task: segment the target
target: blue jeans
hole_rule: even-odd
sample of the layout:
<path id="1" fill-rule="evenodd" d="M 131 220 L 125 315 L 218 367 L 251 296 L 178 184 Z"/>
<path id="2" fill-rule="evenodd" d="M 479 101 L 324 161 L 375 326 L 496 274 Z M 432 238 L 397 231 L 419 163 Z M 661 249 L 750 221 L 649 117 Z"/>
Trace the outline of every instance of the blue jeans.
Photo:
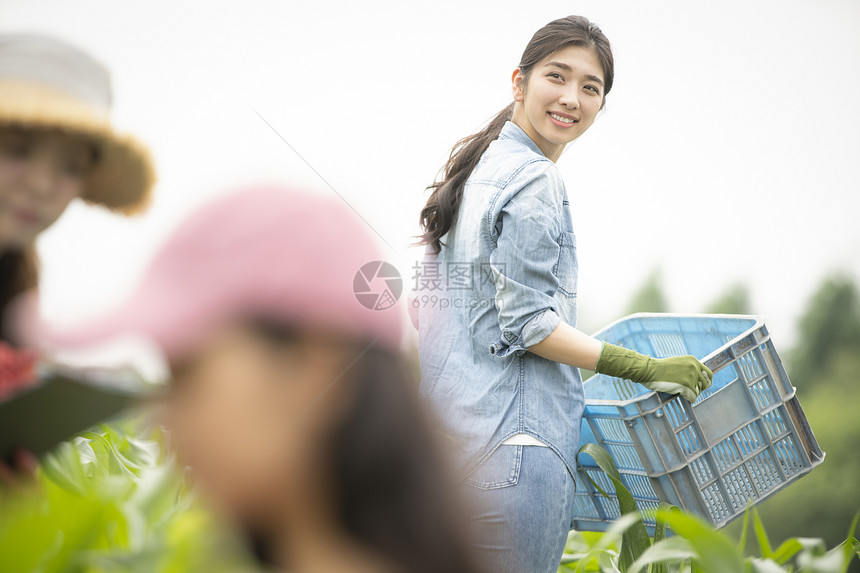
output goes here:
<path id="1" fill-rule="evenodd" d="M 560 457 L 550 447 L 514 445 L 501 445 L 467 481 L 469 495 L 474 505 L 470 532 L 472 545 L 482 570 L 488 573 L 556 573 L 572 521 L 575 483 Z"/>

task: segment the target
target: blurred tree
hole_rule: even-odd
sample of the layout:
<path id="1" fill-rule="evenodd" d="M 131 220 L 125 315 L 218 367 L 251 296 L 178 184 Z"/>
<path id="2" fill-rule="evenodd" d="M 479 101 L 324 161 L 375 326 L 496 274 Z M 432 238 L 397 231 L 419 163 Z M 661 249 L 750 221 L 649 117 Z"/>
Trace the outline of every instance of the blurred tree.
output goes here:
<path id="1" fill-rule="evenodd" d="M 805 389 L 806 383 L 820 373 L 825 372 L 835 356 L 842 350 L 847 350 L 855 354 L 860 354 L 860 304 L 856 287 L 851 278 L 845 275 L 837 274 L 826 279 L 811 298 L 804 313 L 799 322 L 799 341 L 789 360 L 791 378 L 799 388 Z"/>
<path id="2" fill-rule="evenodd" d="M 646 281 L 635 294 L 628 305 L 627 314 L 639 312 L 668 312 L 668 306 L 662 288 L 659 268 L 655 269 L 649 276 Z"/>
<path id="3" fill-rule="evenodd" d="M 722 314 L 751 314 L 750 307 L 749 290 L 745 284 L 737 283 L 731 287 L 723 294 L 706 307 L 705 313 Z"/>
<path id="4" fill-rule="evenodd" d="M 758 508 L 774 546 L 791 537 L 823 537 L 829 547 L 842 542 L 846 536 L 853 517 L 860 511 L 860 489 L 857 477 L 860 473 L 860 458 L 857 454 L 857 445 L 860 441 L 860 393 L 844 391 L 846 381 L 857 382 L 860 369 L 860 354 L 843 349 L 834 355 L 827 369 L 808 381 L 809 391 L 802 399 L 802 406 L 822 450 L 826 452 L 826 457 L 822 463 L 807 475 L 765 501 Z M 727 532 L 739 539 L 742 525 L 740 519 L 728 526 Z M 752 552 L 756 551 L 755 543 L 749 535 L 747 548 Z M 860 571 L 860 562 L 855 560 L 849 571 L 854 572 Z"/>
<path id="5" fill-rule="evenodd" d="M 860 473 L 860 458 L 857 454 L 857 445 L 860 441 L 860 394 L 856 391 L 860 378 L 860 302 L 855 284 L 848 276 L 838 274 L 825 279 L 810 299 L 798 323 L 799 343 L 788 356 L 792 383 L 802 392 L 802 406 L 819 444 L 826 453 L 825 461 L 807 476 L 799 480 L 760 505 L 759 510 L 774 543 L 795 536 L 823 537 L 829 544 L 839 543 L 844 539 L 853 516 L 860 511 L 860 490 L 857 477 Z M 729 532 L 740 537 L 740 524 L 736 522 L 728 527 Z M 849 571 L 860 571 L 860 562 L 854 561 Z"/>

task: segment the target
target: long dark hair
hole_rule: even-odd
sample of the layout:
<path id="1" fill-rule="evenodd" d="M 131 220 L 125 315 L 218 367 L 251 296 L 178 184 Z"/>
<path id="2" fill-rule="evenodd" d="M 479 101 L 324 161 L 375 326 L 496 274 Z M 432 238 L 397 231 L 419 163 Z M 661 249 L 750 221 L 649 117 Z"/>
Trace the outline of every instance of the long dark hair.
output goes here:
<path id="1" fill-rule="evenodd" d="M 341 527 L 355 541 L 393 564 L 398 571 L 414 573 L 473 573 L 477 571 L 467 544 L 466 520 L 468 516 L 457 502 L 457 494 L 440 445 L 431 429 L 430 417 L 417 397 L 417 383 L 404 358 L 392 351 L 360 341 L 356 346 L 363 349 L 350 367 L 342 383 L 350 383 L 349 404 L 328 434 L 323 445 L 325 470 L 332 478 L 334 502 Z M 275 344 L 289 344 L 301 336 L 300 329 L 259 319 L 253 323 L 260 334 Z M 262 536 L 260 532 L 251 532 L 254 553 L 263 563 L 274 564 L 275 541 Z"/>
<path id="2" fill-rule="evenodd" d="M 454 505 L 454 490 L 438 444 L 431 433 L 429 421 L 417 399 L 417 386 L 402 358 L 373 346 L 360 358 L 354 380 L 357 390 L 351 410 L 342 421 L 332 437 L 330 449 L 344 526 L 356 539 L 372 547 L 391 560 L 402 571 L 416 573 L 466 573 L 474 570 L 467 554 L 465 520 L 468 516 Z"/>
<path id="3" fill-rule="evenodd" d="M 437 254 L 443 245 L 441 238 L 449 231 L 458 211 L 466 181 L 491 142 L 496 139 L 505 123 L 512 118 L 515 103 L 511 103 L 501 111 L 479 132 L 459 140 L 454 146 L 440 178 L 426 188 L 432 192 L 421 212 L 419 222 L 424 232 L 419 239 L 419 244 L 429 244 Z M 536 32 L 524 50 L 518 66 L 526 82 L 534 65 L 555 52 L 571 45 L 586 46 L 594 50 L 601 64 L 605 78 L 604 97 L 611 90 L 614 76 L 614 61 L 609 41 L 598 26 L 583 17 L 573 15 L 552 21 Z"/>
<path id="4" fill-rule="evenodd" d="M 38 265 L 34 247 L 28 249 L 3 252 L 0 256 L 0 341 L 12 344 L 16 343 L 13 337 L 14 333 L 4 330 L 9 327 L 8 320 L 8 312 L 10 304 L 14 298 L 20 294 L 37 286 L 38 278 Z"/>

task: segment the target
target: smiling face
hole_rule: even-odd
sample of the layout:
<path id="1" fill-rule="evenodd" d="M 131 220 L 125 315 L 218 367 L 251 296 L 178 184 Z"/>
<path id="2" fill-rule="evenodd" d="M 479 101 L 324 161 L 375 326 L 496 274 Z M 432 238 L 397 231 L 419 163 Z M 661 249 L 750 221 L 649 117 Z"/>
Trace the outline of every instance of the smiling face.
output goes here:
<path id="1" fill-rule="evenodd" d="M 565 146 L 583 134 L 592 124 L 604 102 L 604 76 L 598 56 L 590 47 L 571 45 L 553 53 L 536 64 L 526 76 L 519 68 L 515 70 L 512 79 L 512 86 L 515 103 L 513 122 L 523 129 L 549 159 L 556 161 L 560 156 Z"/>
<path id="2" fill-rule="evenodd" d="M 82 137 L 51 130 L 37 130 L 9 127 L 0 127 L 0 251 L 25 248 L 33 243 L 38 235 L 59 218 L 71 201 L 82 193 L 88 175 L 94 163 L 92 144 Z"/>

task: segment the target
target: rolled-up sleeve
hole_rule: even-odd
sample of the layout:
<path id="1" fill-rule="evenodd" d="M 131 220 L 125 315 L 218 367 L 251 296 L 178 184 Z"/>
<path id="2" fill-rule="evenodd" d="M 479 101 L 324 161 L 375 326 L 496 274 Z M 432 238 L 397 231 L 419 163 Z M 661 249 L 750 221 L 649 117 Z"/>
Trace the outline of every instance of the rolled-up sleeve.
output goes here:
<path id="1" fill-rule="evenodd" d="M 495 300 L 501 334 L 498 340 L 490 345 L 489 352 L 500 359 L 516 352 L 521 352 L 544 339 L 557 327 L 560 321 L 554 296 L 560 286 L 555 271 L 559 258 L 559 237 L 561 233 L 561 210 L 566 207 L 564 186 L 554 166 L 550 166 L 509 197 L 501 207 L 493 224 L 498 234 L 496 248 L 490 253 L 490 264 L 496 289 Z"/>

